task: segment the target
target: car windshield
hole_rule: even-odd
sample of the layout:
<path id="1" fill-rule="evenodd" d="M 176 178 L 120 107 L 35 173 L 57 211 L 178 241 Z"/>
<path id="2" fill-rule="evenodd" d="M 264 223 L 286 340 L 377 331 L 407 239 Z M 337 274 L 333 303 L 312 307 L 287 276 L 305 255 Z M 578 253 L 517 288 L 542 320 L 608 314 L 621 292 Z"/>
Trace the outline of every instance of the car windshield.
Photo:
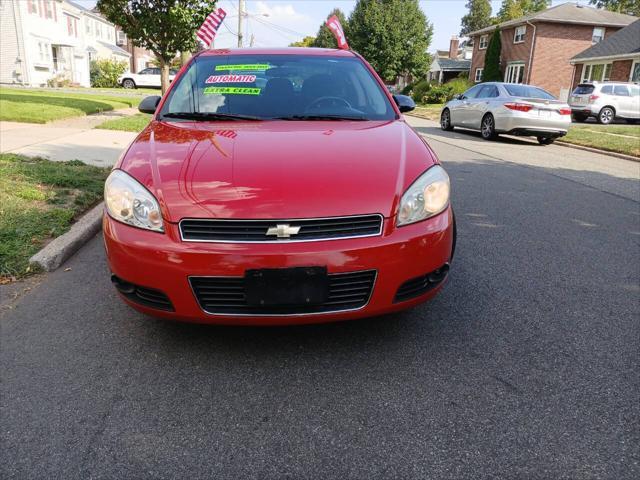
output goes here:
<path id="1" fill-rule="evenodd" d="M 388 98 L 374 77 L 358 57 L 286 55 L 203 55 L 196 58 L 172 90 L 160 114 L 161 119 L 175 119 L 216 120 L 236 118 L 257 119 L 318 120 L 325 119 L 386 120 L 397 118 Z"/>
<path id="2" fill-rule="evenodd" d="M 589 94 L 593 93 L 594 89 L 594 85 L 587 84 L 585 85 L 578 85 L 574 90 L 572 93 L 576 95 L 580 95 Z"/>
<path id="3" fill-rule="evenodd" d="M 507 91 L 510 96 L 553 100 L 556 98 L 553 95 L 540 88 L 528 85 L 511 84 L 507 84 L 503 86 Z"/>

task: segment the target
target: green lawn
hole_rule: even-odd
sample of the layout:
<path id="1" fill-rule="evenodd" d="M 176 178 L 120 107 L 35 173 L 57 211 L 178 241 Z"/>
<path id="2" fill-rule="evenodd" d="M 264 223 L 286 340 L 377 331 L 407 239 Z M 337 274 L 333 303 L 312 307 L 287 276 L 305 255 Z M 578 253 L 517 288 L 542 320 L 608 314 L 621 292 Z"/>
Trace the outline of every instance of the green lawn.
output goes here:
<path id="1" fill-rule="evenodd" d="M 439 122 L 442 108 L 444 104 L 419 104 L 414 111 L 410 112 L 410 115 L 416 116 Z"/>
<path id="2" fill-rule="evenodd" d="M 28 259 L 35 253 L 49 240 L 65 232 L 77 216 L 102 199 L 104 181 L 110 170 L 91 166 L 78 161 L 54 162 L 40 158 L 33 158 L 12 154 L 0 154 L 0 284 L 29 274 Z"/>
<path id="3" fill-rule="evenodd" d="M 640 157 L 640 126 L 609 125 L 605 126 L 581 125 L 573 125 L 566 136 L 559 140 L 569 143 L 596 148 L 609 151 Z"/>
<path id="4" fill-rule="evenodd" d="M 139 113 L 132 116 L 106 121 L 96 127 L 100 129 L 118 130 L 136 132 L 141 132 L 149 122 L 152 116 L 148 114 Z"/>
<path id="5" fill-rule="evenodd" d="M 84 115 L 117 109 L 137 106 L 143 96 L 120 96 L 104 94 L 75 93 L 39 90 L 0 88 L 0 120 L 33 123 L 44 123 L 54 120 Z"/>

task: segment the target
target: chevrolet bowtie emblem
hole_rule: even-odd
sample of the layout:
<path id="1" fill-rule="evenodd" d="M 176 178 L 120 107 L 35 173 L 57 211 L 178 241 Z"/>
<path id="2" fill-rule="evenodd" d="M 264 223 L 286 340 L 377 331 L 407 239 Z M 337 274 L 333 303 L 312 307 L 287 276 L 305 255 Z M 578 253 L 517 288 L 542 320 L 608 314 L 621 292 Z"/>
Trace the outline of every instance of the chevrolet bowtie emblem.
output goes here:
<path id="1" fill-rule="evenodd" d="M 299 231 L 301 227 L 297 226 L 291 226 L 287 224 L 279 224 L 274 227 L 268 228 L 266 235 L 276 236 L 279 238 L 288 238 L 292 235 L 296 235 Z"/>

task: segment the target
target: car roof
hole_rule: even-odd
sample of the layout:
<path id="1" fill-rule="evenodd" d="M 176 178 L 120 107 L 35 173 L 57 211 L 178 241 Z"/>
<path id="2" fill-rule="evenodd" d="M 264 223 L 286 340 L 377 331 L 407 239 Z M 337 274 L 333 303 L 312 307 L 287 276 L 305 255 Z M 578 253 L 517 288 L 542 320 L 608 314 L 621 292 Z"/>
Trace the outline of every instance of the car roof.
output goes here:
<path id="1" fill-rule="evenodd" d="M 297 55 L 316 56 L 339 57 L 356 57 L 355 53 L 349 50 L 305 47 L 286 47 L 284 48 L 239 48 L 217 49 L 212 49 L 204 50 L 197 55 L 200 56 L 236 55 Z"/>

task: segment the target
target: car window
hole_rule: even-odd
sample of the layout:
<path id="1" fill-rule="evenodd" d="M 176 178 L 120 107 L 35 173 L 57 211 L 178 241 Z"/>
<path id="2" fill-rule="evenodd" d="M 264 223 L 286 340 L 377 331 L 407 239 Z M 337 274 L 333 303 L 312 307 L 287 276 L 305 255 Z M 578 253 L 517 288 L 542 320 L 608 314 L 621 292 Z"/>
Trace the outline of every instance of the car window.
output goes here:
<path id="1" fill-rule="evenodd" d="M 630 85 L 632 86 L 629 86 L 631 96 L 636 97 L 640 96 L 640 86 L 634 85 Z"/>
<path id="2" fill-rule="evenodd" d="M 594 93 L 593 92 L 595 88 L 594 85 L 587 84 L 585 85 L 579 85 L 574 89 L 573 94 L 576 95 L 582 95 Z"/>
<path id="3" fill-rule="evenodd" d="M 499 96 L 499 94 L 497 89 L 495 85 L 483 85 L 476 97 L 477 98 L 494 98 Z"/>
<path id="4" fill-rule="evenodd" d="M 544 90 L 540 88 L 528 85 L 512 84 L 505 84 L 504 87 L 510 96 L 519 97 L 542 99 L 554 100 L 557 98 L 552 95 Z"/>
<path id="5" fill-rule="evenodd" d="M 389 120 L 397 117 L 386 93 L 362 61 L 355 57 L 339 57 L 308 55 L 255 55 L 209 55 L 196 57 L 171 91 L 160 116 L 178 112 L 218 113 L 253 116 L 265 119 L 272 118 L 328 115 L 356 117 L 372 120 Z"/>
<path id="6" fill-rule="evenodd" d="M 618 85 L 614 86 L 614 95 L 623 96 L 630 96 L 629 93 L 627 86 L 623 85 Z"/>
<path id="7" fill-rule="evenodd" d="M 151 74 L 156 75 L 160 75 L 160 68 L 153 68 L 151 72 Z"/>
<path id="8" fill-rule="evenodd" d="M 477 98 L 477 96 L 480 91 L 484 86 L 485 85 L 477 85 L 466 91 L 463 95 L 465 98 L 474 99 L 472 98 Z"/>
<path id="9" fill-rule="evenodd" d="M 602 87 L 600 92 L 603 94 L 612 94 L 613 92 L 613 86 L 611 85 L 606 85 Z"/>
<path id="10" fill-rule="evenodd" d="M 144 69 L 138 73 L 141 75 L 147 75 L 151 73 L 151 69 L 149 68 L 145 69 Z"/>

